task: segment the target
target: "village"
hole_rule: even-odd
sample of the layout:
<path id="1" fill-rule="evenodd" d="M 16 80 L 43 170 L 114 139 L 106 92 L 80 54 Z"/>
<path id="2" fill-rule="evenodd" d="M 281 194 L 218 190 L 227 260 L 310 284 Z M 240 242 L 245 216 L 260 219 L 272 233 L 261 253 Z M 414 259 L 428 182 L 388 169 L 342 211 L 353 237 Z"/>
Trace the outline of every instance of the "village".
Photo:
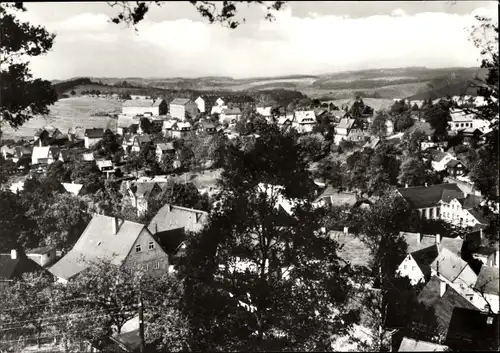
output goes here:
<path id="1" fill-rule="evenodd" d="M 467 2 L 447 7 L 431 2 L 408 5 L 319 2 L 314 8 L 305 2 L 119 2 L 100 3 L 0 3 L 0 45 L 0 352 L 71 352 L 352 351 L 380 352 L 499 351 L 500 267 L 498 149 L 498 24 L 486 15 L 493 12 L 491 4 Z M 317 39 L 326 33 L 335 35 L 335 47 Z M 338 55 L 340 47 L 351 55 Z"/>

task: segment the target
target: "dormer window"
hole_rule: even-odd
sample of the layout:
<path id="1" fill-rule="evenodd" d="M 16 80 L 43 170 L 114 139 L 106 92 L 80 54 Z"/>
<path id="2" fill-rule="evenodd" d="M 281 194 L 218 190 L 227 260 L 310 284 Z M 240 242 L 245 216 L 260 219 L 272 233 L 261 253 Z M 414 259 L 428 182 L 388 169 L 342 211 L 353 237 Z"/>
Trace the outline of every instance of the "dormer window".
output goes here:
<path id="1" fill-rule="evenodd" d="M 142 248 L 140 244 L 137 244 L 135 248 L 136 252 L 141 252 L 142 250 Z"/>

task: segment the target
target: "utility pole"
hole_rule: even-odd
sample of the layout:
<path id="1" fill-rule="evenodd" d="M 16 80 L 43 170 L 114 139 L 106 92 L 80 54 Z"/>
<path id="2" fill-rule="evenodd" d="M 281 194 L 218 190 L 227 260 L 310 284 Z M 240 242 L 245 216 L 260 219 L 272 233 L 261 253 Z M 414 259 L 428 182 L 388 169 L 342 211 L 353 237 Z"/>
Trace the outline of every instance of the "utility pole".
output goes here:
<path id="1" fill-rule="evenodd" d="M 145 346 L 144 331 L 143 312 L 143 306 L 141 294 L 139 294 L 139 326 L 140 346 L 140 352 L 143 353 L 145 352 Z"/>

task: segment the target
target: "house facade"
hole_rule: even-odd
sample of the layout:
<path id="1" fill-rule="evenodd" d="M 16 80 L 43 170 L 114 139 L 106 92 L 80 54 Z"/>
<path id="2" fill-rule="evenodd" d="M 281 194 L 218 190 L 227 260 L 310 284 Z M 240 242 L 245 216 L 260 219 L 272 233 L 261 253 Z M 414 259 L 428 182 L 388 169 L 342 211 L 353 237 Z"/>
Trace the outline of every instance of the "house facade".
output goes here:
<path id="1" fill-rule="evenodd" d="M 257 107 L 256 108 L 256 112 L 264 117 L 269 117 L 271 116 L 271 112 L 272 108 L 271 106 L 259 106 Z"/>
<path id="2" fill-rule="evenodd" d="M 91 129 L 87 129 L 85 130 L 84 139 L 84 144 L 85 148 L 89 149 L 90 148 L 100 141 L 101 141 L 104 135 L 104 129 L 100 128 L 93 128 Z"/>
<path id="3" fill-rule="evenodd" d="M 134 152 L 140 152 L 143 146 L 147 143 L 151 141 L 150 137 L 149 136 L 145 134 L 146 135 L 137 135 L 133 137 L 131 147 L 131 151 Z"/>
<path id="4" fill-rule="evenodd" d="M 161 161 L 164 155 L 169 154 L 174 155 L 175 157 L 176 151 L 173 144 L 174 143 L 158 143 L 156 147 L 156 155 L 158 162 L 162 162 Z"/>
<path id="5" fill-rule="evenodd" d="M 342 118 L 338 124 L 335 128 L 335 131 L 334 142 L 337 146 L 342 140 L 346 140 L 348 135 L 351 130 L 353 126 L 355 121 L 354 119 L 346 118 Z"/>
<path id="6" fill-rule="evenodd" d="M 477 225 L 486 225 L 487 223 L 483 216 L 476 208 L 482 202 L 482 198 L 479 196 L 451 191 L 443 192 L 443 195 L 439 203 L 441 207 L 440 208 L 441 219 L 457 226 L 468 227 L 473 227 Z"/>
<path id="7" fill-rule="evenodd" d="M 171 137 L 177 139 L 181 139 L 186 137 L 191 134 L 192 128 L 191 124 L 188 122 L 177 122 L 177 123 L 173 125 L 170 134 L 171 132 Z"/>
<path id="8" fill-rule="evenodd" d="M 169 104 L 169 112 L 171 117 L 183 121 L 186 119 L 186 114 L 190 115 L 191 117 L 195 117 L 198 112 L 198 105 L 194 102 L 189 99 L 185 98 L 176 98 Z"/>
<path id="9" fill-rule="evenodd" d="M 298 132 L 305 133 L 313 132 L 312 131 L 317 122 L 316 117 L 314 111 L 310 110 L 311 111 L 295 111 L 292 122 L 292 125 Z"/>
<path id="10" fill-rule="evenodd" d="M 60 152 L 59 147 L 55 146 L 42 146 L 44 147 L 34 146 L 31 161 L 31 165 L 42 164 L 49 165 L 58 160 Z"/>
<path id="11" fill-rule="evenodd" d="M 241 115 L 241 110 L 238 108 L 225 108 L 227 109 L 223 109 L 219 117 L 219 121 L 221 124 L 225 122 L 228 123 L 234 123 L 240 119 Z"/>
<path id="12" fill-rule="evenodd" d="M 161 188 L 157 183 L 153 182 L 133 182 L 125 181 L 126 194 L 124 196 L 124 202 L 129 203 L 132 207 L 136 208 L 138 215 L 142 215 L 148 212 L 151 201 L 158 195 L 162 192 Z"/>
<path id="13" fill-rule="evenodd" d="M 440 172 L 447 169 L 447 164 L 451 161 L 456 159 L 449 153 L 442 152 L 434 149 L 427 149 L 426 152 L 428 156 L 431 160 L 431 165 L 433 170 L 437 172 Z"/>
<path id="14" fill-rule="evenodd" d="M 458 131 L 465 128 L 472 128 L 473 126 L 473 114 L 468 114 L 462 110 L 459 110 L 455 109 L 450 111 L 450 114 L 451 120 L 448 124 L 451 131 Z"/>
<path id="15" fill-rule="evenodd" d="M 128 100 L 123 103 L 122 110 L 122 114 L 130 116 L 145 115 L 155 116 L 164 115 L 167 113 L 168 107 L 164 99 L 160 98 L 155 100 L 151 99 L 136 99 Z"/>
<path id="16" fill-rule="evenodd" d="M 56 261 L 56 248 L 48 246 L 34 249 L 26 252 L 26 256 L 35 262 L 42 267 L 46 267 L 49 266 Z"/>

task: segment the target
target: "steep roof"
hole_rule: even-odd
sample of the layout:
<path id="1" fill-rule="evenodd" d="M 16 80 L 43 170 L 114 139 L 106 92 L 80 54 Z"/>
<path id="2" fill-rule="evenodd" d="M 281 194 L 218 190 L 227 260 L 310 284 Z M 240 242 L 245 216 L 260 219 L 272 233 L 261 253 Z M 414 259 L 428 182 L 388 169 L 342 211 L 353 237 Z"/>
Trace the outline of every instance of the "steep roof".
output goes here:
<path id="1" fill-rule="evenodd" d="M 142 224 L 122 220 L 118 220 L 118 229 L 117 234 L 113 234 L 113 226 L 114 218 L 102 215 L 95 214 L 71 251 L 49 269 L 51 273 L 60 278 L 69 279 L 89 267 L 88 261 L 92 261 L 105 258 L 111 259 L 111 263 L 117 265 L 121 265 L 129 253 L 140 234 L 146 227 Z"/>
<path id="2" fill-rule="evenodd" d="M 443 190 L 441 197 L 441 201 L 442 201 L 446 203 L 450 203 L 453 199 L 457 199 L 458 201 L 462 201 L 464 200 L 464 196 L 463 192 L 461 192 L 454 190 Z M 463 203 L 461 202 L 460 202 L 461 204 Z"/>
<path id="3" fill-rule="evenodd" d="M 133 100 L 128 100 L 123 103 L 123 107 L 152 107 L 154 102 L 153 100 L 149 99 L 137 99 Z"/>
<path id="4" fill-rule="evenodd" d="M 317 202 L 324 198 L 328 198 L 332 204 L 337 206 L 345 204 L 352 206 L 354 206 L 358 200 L 358 199 L 355 193 L 344 192 L 340 192 L 334 188 L 330 185 L 328 185 L 321 194 L 317 198 L 314 202 Z"/>
<path id="5" fill-rule="evenodd" d="M 347 129 L 351 129 L 355 121 L 355 119 L 343 118 L 342 118 L 338 124 L 337 127 L 339 130 L 340 128 Z"/>
<path id="6" fill-rule="evenodd" d="M 140 145 L 151 141 L 149 135 L 145 134 L 143 135 L 138 135 L 134 136 L 134 141 L 137 141 Z"/>
<path id="7" fill-rule="evenodd" d="M 407 232 L 400 232 L 400 236 L 404 238 L 408 246 L 407 253 L 412 253 L 419 250 L 427 248 L 433 245 L 437 244 L 437 235 L 432 235 Z M 459 238 L 455 238 L 441 237 L 438 249 L 440 251 L 445 248 L 449 250 L 453 253 L 460 256 L 463 244 L 463 240 Z M 420 242 L 418 241 L 420 236 Z"/>
<path id="8" fill-rule="evenodd" d="M 186 238 L 184 227 L 180 227 L 182 228 L 178 228 L 167 230 L 154 234 L 155 238 L 163 249 L 167 254 L 175 254 L 179 247 Z"/>
<path id="9" fill-rule="evenodd" d="M 418 301 L 422 303 L 428 307 L 433 308 L 440 331 L 446 337 L 454 308 L 458 307 L 473 310 L 477 310 L 471 303 L 451 287 L 447 285 L 444 295 L 441 298 L 440 293 L 441 280 L 436 276 L 432 276 L 428 283 L 426 285 L 421 291 L 417 297 Z"/>
<path id="10" fill-rule="evenodd" d="M 476 209 L 468 209 L 468 211 L 479 223 L 483 225 L 487 225 L 489 222 L 484 216 L 484 215 L 480 210 Z"/>
<path id="11" fill-rule="evenodd" d="M 464 165 L 461 161 L 456 159 L 453 159 L 449 161 L 446 165 L 446 167 L 450 168 L 454 168 L 460 164 Z"/>
<path id="12" fill-rule="evenodd" d="M 227 108 L 222 111 L 223 114 L 228 115 L 237 115 L 241 114 L 241 110 L 237 107 L 233 108 Z"/>
<path id="13" fill-rule="evenodd" d="M 314 112 L 315 111 L 310 110 L 308 111 L 295 111 L 294 116 L 296 122 L 300 124 L 301 123 L 316 123 L 316 116 Z"/>
<path id="14" fill-rule="evenodd" d="M 450 113 L 451 121 L 454 122 L 462 122 L 466 121 L 468 122 L 472 122 L 474 114 L 467 114 L 462 110 L 451 110 Z"/>
<path id="15" fill-rule="evenodd" d="M 161 149 L 161 151 L 171 151 L 175 150 L 174 146 L 172 142 L 167 142 L 169 143 L 158 143 L 156 147 Z"/>
<path id="16" fill-rule="evenodd" d="M 435 260 L 439 253 L 437 245 L 433 245 L 431 246 L 411 253 L 411 255 L 419 267 L 426 278 L 429 278 L 431 271 L 431 263 Z"/>
<path id="17" fill-rule="evenodd" d="M 437 150 L 429 148 L 426 151 L 429 155 L 433 162 L 439 162 L 442 160 L 449 154 L 438 150 Z"/>
<path id="18" fill-rule="evenodd" d="M 52 152 L 53 157 L 57 159 L 57 156 L 60 151 L 59 147 L 55 146 L 45 146 L 39 147 L 41 146 L 35 146 L 33 149 L 32 158 L 35 159 L 39 159 L 48 158 L 49 152 L 49 151 Z"/>
<path id="19" fill-rule="evenodd" d="M 62 183 L 63 186 L 66 191 L 75 195 L 78 195 L 80 192 L 83 186 L 83 184 L 67 183 Z"/>
<path id="20" fill-rule="evenodd" d="M 94 128 L 90 129 L 86 129 L 85 132 L 84 136 L 88 137 L 89 138 L 102 138 L 104 135 L 104 129 L 100 128 Z"/>
<path id="21" fill-rule="evenodd" d="M 41 247 L 30 250 L 25 253 L 29 254 L 45 254 L 49 252 L 55 248 L 52 246 L 44 246 L 46 247 Z"/>
<path id="22" fill-rule="evenodd" d="M 160 98 L 158 98 L 153 102 L 152 106 L 154 107 L 158 107 L 160 106 L 163 101 L 164 103 L 164 99 Z"/>
<path id="23" fill-rule="evenodd" d="M 184 207 L 166 204 L 161 208 L 153 218 L 148 226 L 151 233 L 156 234 L 156 233 L 174 229 L 183 228 L 186 230 L 195 232 L 201 230 L 208 218 L 208 213 L 204 211 L 187 208 Z"/>
<path id="24" fill-rule="evenodd" d="M 468 209 L 468 210 L 476 207 L 480 205 L 483 200 L 484 199 L 480 196 L 475 195 L 471 194 L 468 194 L 465 198 L 462 204 L 462 206 L 464 209 Z"/>
<path id="25" fill-rule="evenodd" d="M 410 338 L 404 337 L 397 352 L 425 352 L 442 351 L 446 351 L 448 347 L 443 345 L 425 341 L 417 340 Z"/>
<path id="26" fill-rule="evenodd" d="M 500 277 L 499 268 L 495 267 L 485 266 L 483 265 L 479 273 L 478 278 L 474 287 L 478 291 L 483 292 L 486 294 L 500 295 L 499 287 Z"/>
<path id="27" fill-rule="evenodd" d="M 150 196 L 156 185 L 156 183 L 154 182 L 135 182 L 130 187 L 134 194 L 137 198 L 147 198 Z"/>
<path id="28" fill-rule="evenodd" d="M 416 208 L 420 208 L 436 206 L 441 199 L 441 196 L 444 190 L 453 190 L 461 193 L 462 192 L 458 185 L 454 183 L 447 183 L 445 184 L 441 184 L 425 186 L 417 186 L 405 188 L 397 188 L 398 191 L 407 202 L 409 202 L 412 207 Z"/>
<path id="29" fill-rule="evenodd" d="M 466 262 L 457 255 L 448 250 L 449 249 L 443 248 L 438 257 L 432 262 L 431 267 L 433 269 L 443 276 L 451 282 L 453 282 L 468 265 Z"/>
<path id="30" fill-rule="evenodd" d="M 215 125 L 213 123 L 205 121 L 201 121 L 203 122 L 200 122 L 200 124 L 203 128 L 204 129 L 210 129 L 215 128 Z"/>
<path id="31" fill-rule="evenodd" d="M 190 99 L 186 98 L 176 98 L 172 100 L 170 104 L 177 105 L 186 105 L 189 101 L 190 103 Z"/>
<path id="32" fill-rule="evenodd" d="M 0 280 L 11 280 L 19 278 L 25 273 L 29 273 L 34 272 L 41 269 L 39 265 L 18 251 L 17 258 L 12 260 L 11 254 L 0 254 Z"/>

